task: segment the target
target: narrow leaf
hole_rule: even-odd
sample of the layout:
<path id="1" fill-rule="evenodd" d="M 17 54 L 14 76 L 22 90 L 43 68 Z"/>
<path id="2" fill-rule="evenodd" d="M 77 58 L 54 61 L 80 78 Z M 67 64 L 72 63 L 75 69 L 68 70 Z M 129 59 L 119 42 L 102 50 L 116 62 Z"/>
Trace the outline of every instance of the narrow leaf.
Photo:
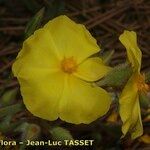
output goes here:
<path id="1" fill-rule="evenodd" d="M 112 56 L 113 56 L 115 51 L 113 50 L 108 50 L 110 51 L 106 51 L 101 57 L 102 58 L 104 63 L 106 64 L 110 64 L 109 63 L 111 60 Z"/>
<path id="2" fill-rule="evenodd" d="M 39 9 L 41 10 L 37 12 L 35 16 L 31 19 L 27 25 L 26 29 L 25 30 L 25 38 L 27 38 L 34 33 L 34 31 L 38 29 L 39 27 L 44 14 L 45 8 L 41 8 L 43 9 Z"/>

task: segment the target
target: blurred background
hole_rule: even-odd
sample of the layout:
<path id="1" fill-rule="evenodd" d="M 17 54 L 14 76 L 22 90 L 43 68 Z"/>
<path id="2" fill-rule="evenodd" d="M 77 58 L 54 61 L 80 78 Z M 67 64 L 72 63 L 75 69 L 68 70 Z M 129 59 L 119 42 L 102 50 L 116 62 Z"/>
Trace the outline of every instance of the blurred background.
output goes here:
<path id="1" fill-rule="evenodd" d="M 59 120 L 52 122 L 46 121 L 35 117 L 26 110 L 22 103 L 22 98 L 20 94 L 18 82 L 13 77 L 11 70 L 11 66 L 21 47 L 23 42 L 27 35 L 25 33 L 29 28 L 29 27 L 35 20 L 35 16 L 40 15 L 41 18 L 34 30 L 38 28 L 49 20 L 61 14 L 65 14 L 78 23 L 83 23 L 86 27 L 97 40 L 102 49 L 101 53 L 105 55 L 107 54 L 111 56 L 110 66 L 115 66 L 125 62 L 126 52 L 124 48 L 120 43 L 118 39 L 119 35 L 123 32 L 124 29 L 137 31 L 139 46 L 143 53 L 142 64 L 142 71 L 146 72 L 150 71 L 150 0 L 0 0 L 0 140 L 10 140 L 23 141 L 26 139 L 36 139 L 40 140 L 57 139 L 94 139 L 95 141 L 93 146 L 89 147 L 82 147 L 78 148 L 72 147 L 70 148 L 64 147 L 60 149 L 71 149 L 108 150 L 120 150 L 124 149 L 139 150 L 150 150 L 150 110 L 146 107 L 141 108 L 142 114 L 144 130 L 144 136 L 143 136 L 133 141 L 128 137 L 120 140 L 121 132 L 121 122 L 119 117 L 116 112 L 115 103 L 107 114 L 107 115 L 88 125 L 75 125 L 63 122 L 64 121 Z M 24 149 L 26 145 L 16 146 L 2 146 L 1 144 L 0 149 Z M 40 149 L 44 150 L 49 149 L 59 149 L 58 147 L 53 148 L 44 146 L 46 147 L 37 147 L 34 149 Z M 25 149 L 31 149 L 29 147 Z"/>

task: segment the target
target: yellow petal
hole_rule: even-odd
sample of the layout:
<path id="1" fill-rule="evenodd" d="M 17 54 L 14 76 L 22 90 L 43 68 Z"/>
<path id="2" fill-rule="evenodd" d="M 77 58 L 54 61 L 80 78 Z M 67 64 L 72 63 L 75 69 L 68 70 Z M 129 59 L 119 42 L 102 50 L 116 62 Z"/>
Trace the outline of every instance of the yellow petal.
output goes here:
<path id="1" fill-rule="evenodd" d="M 89 81 L 95 81 L 100 79 L 106 75 L 111 69 L 111 68 L 105 65 L 104 64 L 100 58 L 98 57 L 92 57 L 94 58 L 89 58 L 84 61 L 84 62 L 79 65 L 77 71 L 73 74 L 76 76 L 84 80 Z"/>
<path id="2" fill-rule="evenodd" d="M 140 108 L 139 103 L 138 89 L 136 83 L 136 75 L 133 75 L 129 80 L 126 85 L 120 97 L 119 103 L 120 105 L 120 109 L 119 111 L 121 119 L 123 123 L 122 128 L 123 136 L 125 136 L 127 132 L 130 132 L 133 139 L 141 135 L 143 131 L 141 120 Z"/>
<path id="3" fill-rule="evenodd" d="M 127 55 L 130 63 L 131 63 L 135 70 L 140 71 L 141 65 L 141 61 L 142 55 L 140 50 L 137 44 L 137 34 L 133 31 L 127 31 L 125 30 L 123 34 L 120 35 L 119 39 L 123 45 L 124 45 L 127 50 Z"/>
<path id="4" fill-rule="evenodd" d="M 133 109 L 132 122 L 134 125 L 133 129 L 129 132 L 131 132 L 131 139 L 134 139 L 142 135 L 143 133 L 143 127 L 141 117 L 141 112 L 139 102 L 139 97 L 136 101 L 136 102 Z"/>
<path id="5" fill-rule="evenodd" d="M 60 69 L 58 68 L 59 59 L 60 59 L 58 55 L 57 50 L 49 33 L 46 29 L 39 29 L 23 43 L 23 47 L 19 53 L 17 57 L 17 59 L 13 65 L 12 69 L 15 76 L 17 76 L 22 69 L 31 68 L 50 69 L 51 71 Z"/>
<path id="6" fill-rule="evenodd" d="M 118 113 L 114 111 L 108 116 L 107 121 L 108 122 L 116 123 L 118 119 Z"/>
<path id="7" fill-rule="evenodd" d="M 150 135 L 146 134 L 145 134 L 138 140 L 141 141 L 147 144 L 150 144 Z"/>
<path id="8" fill-rule="evenodd" d="M 58 110 L 59 105 L 59 102 L 63 91 L 63 87 L 64 83 L 65 75 L 60 72 L 53 72 L 53 74 L 50 70 L 44 69 L 38 70 L 40 69 L 25 69 L 27 70 L 23 70 L 20 72 L 19 81 L 21 88 L 21 94 L 23 98 L 25 105 L 30 112 L 34 115 L 41 118 L 49 120 L 55 120 L 58 118 L 58 114 L 59 108 Z"/>
<path id="9" fill-rule="evenodd" d="M 55 44 L 58 50 L 62 57 L 64 57 L 69 58 L 73 56 L 76 60 L 79 63 L 85 59 L 93 54 L 97 53 L 100 49 L 96 42 L 96 41 L 85 27 L 84 25 L 78 24 L 77 24 L 70 19 L 66 16 L 59 16 L 52 20 L 47 23 L 44 28 L 46 28 L 49 32 L 52 37 Z"/>
<path id="10" fill-rule="evenodd" d="M 60 115 L 59 115 L 61 119 L 71 123 L 78 124 L 83 123 L 87 124 L 91 122 L 104 115 L 109 109 L 111 102 L 111 98 L 107 92 L 103 89 L 99 87 L 94 86 L 89 83 L 85 82 L 82 80 L 80 80 L 80 79 L 70 75 L 67 79 L 65 84 L 63 96 L 60 102 L 59 108 L 60 112 Z"/>

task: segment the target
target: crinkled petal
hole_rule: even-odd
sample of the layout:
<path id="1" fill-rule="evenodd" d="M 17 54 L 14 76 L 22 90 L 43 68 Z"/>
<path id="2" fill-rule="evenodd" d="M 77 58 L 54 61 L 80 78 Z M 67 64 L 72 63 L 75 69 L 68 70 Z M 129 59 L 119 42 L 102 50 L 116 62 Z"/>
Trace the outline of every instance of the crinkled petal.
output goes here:
<path id="1" fill-rule="evenodd" d="M 141 62 L 142 54 L 137 44 L 137 34 L 133 31 L 127 31 L 125 30 L 123 34 L 120 35 L 119 39 L 123 45 L 124 45 L 127 50 L 127 55 L 130 62 L 134 68 L 135 70 L 140 71 L 141 66 Z"/>
<path id="2" fill-rule="evenodd" d="M 95 81 L 100 79 L 106 75 L 111 69 L 111 68 L 107 66 L 103 63 L 102 59 L 101 59 L 98 57 L 91 57 L 93 58 L 89 58 L 84 61 L 84 62 L 79 65 L 77 71 L 73 74 L 76 76 L 84 80 L 89 81 Z"/>
<path id="3" fill-rule="evenodd" d="M 35 69 L 50 69 L 51 71 L 60 69 L 59 68 L 59 59 L 60 59 L 58 55 L 57 50 L 53 41 L 51 37 L 46 29 L 39 29 L 23 43 L 23 47 L 19 53 L 16 60 L 13 65 L 12 70 L 15 76 L 18 76 L 20 71 L 23 69 L 28 69 L 26 68 Z"/>
<path id="4" fill-rule="evenodd" d="M 40 69 L 31 69 L 33 70 L 27 69 L 29 70 L 23 70 L 20 72 L 19 81 L 21 88 L 21 94 L 23 98 L 25 105 L 30 112 L 34 115 L 43 119 L 50 120 L 55 120 L 57 119 L 59 114 L 58 112 L 59 102 L 63 91 L 65 75 L 60 72 L 52 72 L 46 69 L 38 70 Z"/>
<path id="5" fill-rule="evenodd" d="M 124 136 L 129 132 L 131 133 L 131 137 L 134 138 L 135 138 L 141 135 L 143 130 L 142 131 L 141 117 L 139 103 L 139 98 L 138 91 L 136 83 L 136 75 L 133 75 L 129 80 L 126 85 L 120 97 L 119 103 L 120 105 L 120 109 L 119 111 L 121 119 L 123 123 L 122 128 L 123 136 Z"/>
<path id="6" fill-rule="evenodd" d="M 54 19 L 48 22 L 44 27 L 45 28 L 49 31 L 50 36 L 52 37 L 55 44 L 58 50 L 62 57 L 70 57 L 74 56 L 77 62 L 79 63 L 81 62 L 88 57 L 100 51 L 100 49 L 96 42 L 96 41 L 85 27 L 84 25 L 78 24 L 77 24 L 66 16 L 62 16 L 64 15 L 57 17 Z"/>
<path id="7" fill-rule="evenodd" d="M 102 116 L 109 110 L 111 102 L 111 98 L 107 92 L 103 89 L 99 87 L 93 85 L 73 76 L 68 76 L 68 78 L 66 81 L 64 90 L 63 95 L 61 99 L 59 110 L 60 110 L 60 114 L 59 115 L 62 120 L 72 123 L 77 124 L 83 123 L 87 124 L 93 121 Z"/>
<path id="8" fill-rule="evenodd" d="M 138 96 L 135 104 L 135 105 L 133 109 L 133 116 L 132 120 L 135 120 L 135 124 L 132 130 L 131 131 L 131 138 L 134 139 L 142 135 L 143 133 L 143 127 L 141 117 L 141 113 L 139 101 L 139 97 Z"/>

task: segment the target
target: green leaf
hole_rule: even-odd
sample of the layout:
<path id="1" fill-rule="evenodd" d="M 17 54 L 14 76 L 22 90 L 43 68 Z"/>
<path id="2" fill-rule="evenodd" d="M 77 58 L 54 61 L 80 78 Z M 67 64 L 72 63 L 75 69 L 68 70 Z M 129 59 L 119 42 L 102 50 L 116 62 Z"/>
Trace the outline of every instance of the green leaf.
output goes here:
<path id="1" fill-rule="evenodd" d="M 24 105 L 22 103 L 18 103 L 18 104 L 11 105 L 3 108 L 0 108 L 0 117 L 3 117 L 7 115 L 14 114 L 24 109 Z"/>
<path id="2" fill-rule="evenodd" d="M 10 122 L 12 118 L 12 116 L 10 115 L 6 116 L 0 123 L 0 131 L 2 132 L 6 130 L 10 124 Z"/>
<path id="3" fill-rule="evenodd" d="M 146 79 L 145 79 L 147 84 L 148 83 L 150 82 L 150 71 L 145 74 Z"/>
<path id="4" fill-rule="evenodd" d="M 145 93 L 140 93 L 140 103 L 141 107 L 142 107 L 146 109 L 150 108 L 150 97 L 147 97 L 149 96 Z"/>
<path id="5" fill-rule="evenodd" d="M 66 140 L 73 140 L 73 138 L 71 134 L 68 130 L 61 127 L 55 127 L 51 129 L 50 128 L 50 132 L 54 140 L 63 140 L 61 141 Z"/>
<path id="6" fill-rule="evenodd" d="M 1 100 L 1 104 L 2 106 L 6 106 L 10 104 L 12 104 L 12 103 L 16 97 L 18 89 L 16 88 L 14 89 L 10 89 L 12 90 L 7 91 L 2 95 Z"/>
<path id="7" fill-rule="evenodd" d="M 16 128 L 15 131 L 16 132 L 20 132 L 22 133 L 21 140 L 23 143 L 20 147 L 20 150 L 24 150 L 25 149 L 27 145 L 26 144 L 27 141 L 25 140 L 34 140 L 38 139 L 39 136 L 41 131 L 41 128 L 36 124 L 24 122 L 25 123 L 23 123 Z"/>
<path id="8" fill-rule="evenodd" d="M 11 123 L 12 119 L 13 116 L 11 115 L 9 115 L 7 116 L 1 120 L 0 126 L 0 130 L 2 133 L 6 133 L 10 131 L 14 131 L 12 130 L 16 129 L 16 127 L 20 125 L 22 122 L 22 120 L 16 121 L 18 122 Z"/>
<path id="9" fill-rule="evenodd" d="M 41 130 L 39 126 L 35 124 L 31 123 L 24 122 L 26 123 L 23 123 L 19 126 L 17 127 L 15 131 L 17 131 L 22 132 L 22 136 L 21 140 L 27 140 L 25 139 L 33 140 L 37 139 L 39 135 Z"/>
<path id="10" fill-rule="evenodd" d="M 26 29 L 25 30 L 25 38 L 27 38 L 34 33 L 34 31 L 38 29 L 40 27 L 41 21 L 43 17 L 45 10 L 45 8 L 43 8 L 39 10 L 36 14 L 29 22 L 27 25 Z"/>
<path id="11" fill-rule="evenodd" d="M 124 85 L 127 81 L 131 75 L 132 73 L 132 69 L 130 65 L 128 64 L 123 64 L 116 66 L 113 70 L 108 73 L 103 79 L 95 83 L 99 86 L 107 86 L 118 87 Z"/>
<path id="12" fill-rule="evenodd" d="M 114 50 L 110 50 L 105 52 L 104 53 L 101 57 L 102 58 L 104 63 L 107 64 L 109 64 L 111 60 L 112 56 L 113 56 L 115 51 Z"/>

